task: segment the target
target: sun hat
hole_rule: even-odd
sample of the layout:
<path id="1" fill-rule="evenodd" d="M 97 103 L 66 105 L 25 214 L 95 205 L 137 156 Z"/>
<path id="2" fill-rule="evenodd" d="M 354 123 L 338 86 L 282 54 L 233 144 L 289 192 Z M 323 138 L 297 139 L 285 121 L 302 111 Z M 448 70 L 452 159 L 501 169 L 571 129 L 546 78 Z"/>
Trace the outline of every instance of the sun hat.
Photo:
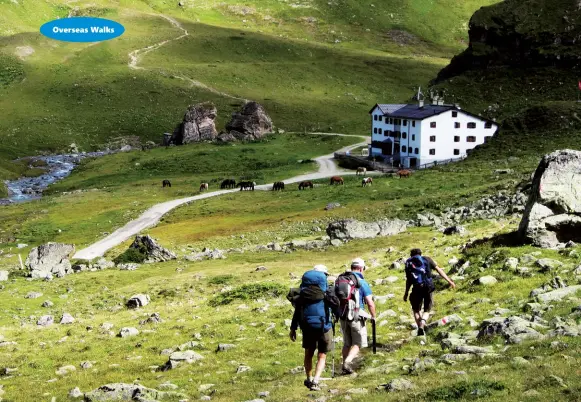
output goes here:
<path id="1" fill-rule="evenodd" d="M 315 265 L 313 269 L 315 271 L 321 272 L 327 275 L 328 275 L 328 269 L 325 265 L 319 264 L 317 265 Z"/>

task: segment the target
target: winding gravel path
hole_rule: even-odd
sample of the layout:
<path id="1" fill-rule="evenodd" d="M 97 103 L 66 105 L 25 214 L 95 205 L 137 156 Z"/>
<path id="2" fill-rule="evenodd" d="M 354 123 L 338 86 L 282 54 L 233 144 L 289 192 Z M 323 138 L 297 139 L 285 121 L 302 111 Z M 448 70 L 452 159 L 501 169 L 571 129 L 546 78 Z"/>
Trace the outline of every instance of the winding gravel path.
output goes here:
<path id="1" fill-rule="evenodd" d="M 188 204 L 195 201 L 218 196 L 239 191 L 238 188 L 205 193 L 190 197 L 178 199 L 154 205 L 143 213 L 140 217 L 128 223 L 103 239 L 77 252 L 74 256 L 75 259 L 91 260 L 95 258 L 103 256 L 107 251 L 147 228 L 154 226 L 158 223 L 162 216 L 181 205 Z M 299 182 L 307 180 L 314 180 L 327 178 L 338 174 L 345 175 L 352 175 L 356 172 L 338 169 L 333 160 L 334 154 L 330 154 L 316 158 L 319 168 L 317 172 L 297 176 L 284 180 L 286 184 Z M 370 138 L 355 135 L 337 134 L 310 133 L 314 135 L 332 135 L 356 137 L 365 139 L 365 141 L 345 147 L 336 152 L 345 152 L 369 143 Z M 255 189 L 264 191 L 272 189 L 272 183 L 256 186 Z"/>

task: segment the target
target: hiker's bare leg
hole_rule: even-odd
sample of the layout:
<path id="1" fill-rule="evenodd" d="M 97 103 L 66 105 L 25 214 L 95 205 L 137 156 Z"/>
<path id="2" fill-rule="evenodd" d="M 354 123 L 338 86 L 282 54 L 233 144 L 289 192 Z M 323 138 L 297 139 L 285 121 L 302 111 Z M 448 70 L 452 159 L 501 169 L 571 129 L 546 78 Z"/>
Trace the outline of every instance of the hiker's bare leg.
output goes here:
<path id="1" fill-rule="evenodd" d="M 307 380 L 311 380 L 312 376 L 312 359 L 314 355 L 315 351 L 316 350 L 305 349 L 304 366 L 307 379 Z"/>
<path id="2" fill-rule="evenodd" d="M 350 348 L 351 347 L 345 346 L 342 349 L 342 355 L 343 361 L 344 363 L 346 359 L 349 354 Z"/>
<path id="3" fill-rule="evenodd" d="M 415 310 L 413 313 L 414 314 L 414 318 L 418 327 L 421 328 L 422 328 L 422 324 L 421 319 L 422 321 L 422 315 L 420 311 L 416 312 Z"/>
<path id="4" fill-rule="evenodd" d="M 422 315 L 421 316 L 421 323 L 420 327 L 423 328 L 424 328 L 430 316 L 430 313 L 424 311 Z"/>
<path id="5" fill-rule="evenodd" d="M 358 345 L 352 345 L 349 350 L 347 357 L 344 360 L 345 363 L 350 363 L 358 356 L 359 352 L 360 349 Z"/>
<path id="6" fill-rule="evenodd" d="M 326 354 L 324 353 L 318 353 L 318 360 L 316 365 L 315 374 L 313 381 L 313 382 L 318 383 L 323 372 L 325 368 L 326 360 Z"/>

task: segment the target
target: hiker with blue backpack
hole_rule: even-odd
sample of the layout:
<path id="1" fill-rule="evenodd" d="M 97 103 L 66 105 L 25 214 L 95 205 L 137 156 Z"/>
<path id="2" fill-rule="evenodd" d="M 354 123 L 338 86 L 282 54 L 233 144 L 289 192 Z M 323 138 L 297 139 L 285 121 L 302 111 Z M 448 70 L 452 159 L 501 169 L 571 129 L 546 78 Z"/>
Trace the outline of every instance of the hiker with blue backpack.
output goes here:
<path id="1" fill-rule="evenodd" d="M 304 363 L 306 378 L 304 385 L 312 391 L 317 391 L 321 389 L 319 383 L 322 374 L 325 368 L 327 353 L 333 350 L 333 325 L 330 309 L 324 297 L 328 287 L 327 279 L 328 271 L 325 265 L 317 265 L 311 270 L 306 272 L 302 278 L 300 288 L 291 290 L 287 297 L 295 308 L 290 330 L 290 339 L 295 343 L 297 336 L 296 330 L 299 326 L 303 335 L 302 346 L 305 350 Z M 314 375 L 312 376 L 313 367 L 312 360 L 318 349 L 318 358 Z"/>
<path id="2" fill-rule="evenodd" d="M 425 336 L 425 326 L 433 306 L 433 293 L 435 288 L 432 276 L 432 270 L 436 270 L 440 276 L 446 280 L 452 288 L 456 287 L 455 283 L 450 279 L 440 267 L 429 257 L 424 257 L 420 249 L 416 248 L 411 250 L 410 257 L 405 263 L 406 281 L 406 286 L 405 293 L 403 298 L 404 302 L 407 301 L 410 288 L 413 288 L 409 298 L 412 308 L 415 320 L 418 327 L 417 336 Z"/>
<path id="3" fill-rule="evenodd" d="M 342 371 L 345 375 L 353 373 L 352 361 L 358 356 L 360 349 L 368 346 L 366 324 L 366 320 L 370 318 L 374 324 L 376 315 L 376 311 L 371 289 L 369 285 L 365 280 L 363 276 L 363 272 L 366 268 L 364 260 L 360 258 L 355 258 L 351 264 L 351 270 L 340 275 L 336 280 L 334 290 L 339 302 L 339 308 L 337 314 L 340 319 L 344 345 L 342 351 L 343 362 L 342 367 Z M 366 304 L 369 309 L 369 314 L 365 310 Z"/>

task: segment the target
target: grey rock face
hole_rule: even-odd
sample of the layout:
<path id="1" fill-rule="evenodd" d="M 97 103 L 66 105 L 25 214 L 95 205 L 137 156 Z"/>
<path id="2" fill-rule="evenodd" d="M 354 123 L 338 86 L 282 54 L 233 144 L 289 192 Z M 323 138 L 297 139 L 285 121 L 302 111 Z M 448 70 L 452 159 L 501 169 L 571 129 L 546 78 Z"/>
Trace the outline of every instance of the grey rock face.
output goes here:
<path id="1" fill-rule="evenodd" d="M 485 286 L 490 286 L 495 284 L 498 282 L 496 278 L 492 276 L 486 276 L 482 277 L 477 280 L 477 284 Z"/>
<path id="2" fill-rule="evenodd" d="M 43 294 L 39 292 L 29 292 L 25 297 L 25 299 L 35 299 L 41 297 Z"/>
<path id="3" fill-rule="evenodd" d="M 162 262 L 172 260 L 177 258 L 174 253 L 158 245 L 156 241 L 148 235 L 138 235 L 133 242 L 130 247 L 138 250 L 146 256 L 145 262 L 151 263 L 156 262 Z"/>
<path id="4" fill-rule="evenodd" d="M 581 186 L 581 152 L 572 150 L 560 150 L 544 156 L 539 165 L 534 175 L 531 193 L 519 229 L 519 233 L 523 239 L 537 246 L 545 248 L 553 248 L 569 241 L 581 242 L 581 194 L 578 190 Z"/>
<path id="5" fill-rule="evenodd" d="M 165 365 L 160 368 L 161 371 L 165 371 L 173 369 L 179 366 L 180 364 L 185 363 L 191 364 L 203 359 L 202 355 L 194 351 L 190 350 L 180 351 L 173 352 L 170 356 L 168 361 Z"/>
<path id="6" fill-rule="evenodd" d="M 63 313 L 62 318 L 61 316 L 60 324 L 71 324 L 75 322 L 75 320 L 73 316 L 71 314 L 67 313 Z"/>
<path id="7" fill-rule="evenodd" d="M 145 294 L 138 294 L 134 295 L 128 300 L 126 304 L 128 308 L 137 308 L 145 306 L 150 303 L 150 296 Z"/>
<path id="8" fill-rule="evenodd" d="M 233 113 L 231 120 L 226 126 L 226 130 L 232 135 L 239 140 L 254 140 L 262 138 L 266 134 L 271 133 L 273 128 L 272 120 L 265 111 L 264 107 L 256 102 L 247 102 L 239 112 Z"/>
<path id="9" fill-rule="evenodd" d="M 62 277 L 73 272 L 68 258 L 75 253 L 75 247 L 69 244 L 55 243 L 49 243 L 33 248 L 30 252 L 26 260 L 25 265 L 29 271 L 29 276 L 38 279 L 53 278 L 51 276 Z"/>
<path id="10" fill-rule="evenodd" d="M 363 222 L 351 219 L 334 222 L 328 225 L 326 232 L 331 239 L 347 240 L 356 239 L 364 239 L 394 235 L 402 232 L 407 229 L 407 222 L 398 219 L 392 220 L 383 220 L 375 222 Z"/>
<path id="11" fill-rule="evenodd" d="M 7 281 L 9 277 L 9 272 L 4 270 L 1 270 L 0 273 L 0 282 Z"/>
<path id="12" fill-rule="evenodd" d="M 133 336 L 135 336 L 139 334 L 139 332 L 136 328 L 132 327 L 124 327 L 123 329 L 122 327 L 119 333 L 119 336 L 123 338 Z"/>
<path id="13" fill-rule="evenodd" d="M 53 324 L 54 322 L 54 317 L 50 315 L 43 315 L 45 316 L 41 316 L 37 322 L 37 325 L 40 326 L 48 326 Z"/>
<path id="14" fill-rule="evenodd" d="M 402 378 L 396 378 L 389 382 L 389 383 L 381 385 L 377 388 L 382 389 L 383 389 L 389 392 L 393 392 L 404 391 L 409 390 L 414 388 L 414 386 L 412 382 L 406 379 Z"/>
<path id="15" fill-rule="evenodd" d="M 200 103 L 189 107 L 184 116 L 183 121 L 176 129 L 172 135 L 171 142 L 178 145 L 207 141 L 213 141 L 217 136 L 217 132 L 214 121 L 217 115 L 217 109 L 212 103 Z"/>
<path id="16" fill-rule="evenodd" d="M 530 339 L 542 339 L 543 335 L 534 329 L 532 326 L 539 327 L 539 325 L 516 316 L 510 317 L 496 317 L 484 320 L 482 323 L 478 338 L 495 335 L 503 336 L 509 343 L 520 343 L 525 340 Z"/>
<path id="17" fill-rule="evenodd" d="M 540 294 L 545 293 L 552 291 L 556 289 L 566 288 L 567 284 L 563 281 L 561 277 L 557 276 L 552 279 L 552 280 L 540 287 L 532 290 L 529 297 L 533 298 Z"/>
<path id="18" fill-rule="evenodd" d="M 538 294 L 536 297 L 539 302 L 546 303 L 554 301 L 558 301 L 562 300 L 566 297 L 574 295 L 581 290 L 581 285 L 571 286 L 551 291 L 546 293 Z"/>
<path id="19" fill-rule="evenodd" d="M 537 260 L 535 264 L 539 267 L 540 267 L 542 272 L 550 272 L 555 270 L 558 268 L 562 267 L 564 265 L 560 261 L 547 258 L 545 258 Z"/>

